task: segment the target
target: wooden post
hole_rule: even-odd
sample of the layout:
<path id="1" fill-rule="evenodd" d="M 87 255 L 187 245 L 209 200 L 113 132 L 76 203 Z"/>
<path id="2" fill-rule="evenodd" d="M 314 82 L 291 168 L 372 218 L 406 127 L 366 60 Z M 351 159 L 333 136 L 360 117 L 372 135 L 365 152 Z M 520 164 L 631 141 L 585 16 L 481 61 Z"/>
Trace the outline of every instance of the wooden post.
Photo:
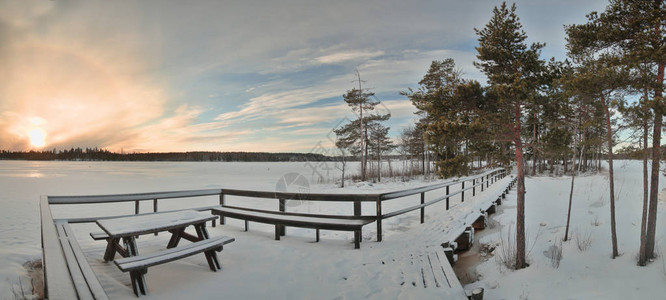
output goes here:
<path id="1" fill-rule="evenodd" d="M 425 207 L 421 207 L 420 210 L 420 223 L 423 224 L 424 222 Z M 420 203 L 423 204 L 425 203 L 425 192 L 422 192 L 420 195 Z"/>
<path id="2" fill-rule="evenodd" d="M 461 202 L 464 202 L 464 195 L 465 185 L 465 181 L 462 182 L 462 186 L 461 191 L 462 189 L 461 196 Z"/>
<path id="3" fill-rule="evenodd" d="M 490 173 L 489 175 L 485 175 L 487 176 L 486 181 L 486 188 L 490 187 L 489 186 L 490 180 L 489 181 L 490 177 Z"/>
<path id="4" fill-rule="evenodd" d="M 376 201 L 376 213 L 377 237 L 377 241 L 380 242 L 382 241 L 382 213 L 381 196 L 379 196 Z"/>
<path id="5" fill-rule="evenodd" d="M 472 188 L 473 192 L 473 196 L 475 196 L 476 181 L 476 179 L 473 179 L 472 185 L 473 183 L 473 190 Z"/>
<path id="6" fill-rule="evenodd" d="M 286 208 L 285 203 L 286 203 L 285 199 L 279 199 L 279 211 L 282 212 L 286 212 Z M 286 229 L 284 225 L 279 225 L 280 230 L 280 236 L 285 236 L 286 234 Z"/>
<path id="7" fill-rule="evenodd" d="M 225 204 L 225 196 L 223 192 L 221 192 L 219 198 L 219 204 L 222 206 L 226 205 Z M 224 216 L 220 216 L 220 224 L 223 225 L 225 224 L 225 218 Z"/>
<path id="8" fill-rule="evenodd" d="M 158 211 L 158 199 L 154 199 L 153 202 L 153 209 L 155 213 Z M 154 235 L 157 236 L 158 234 L 158 232 L 155 232 Z"/>
<path id="9" fill-rule="evenodd" d="M 360 248 L 361 236 L 361 231 L 357 229 L 354 233 L 355 249 L 356 249 Z M 361 203 L 359 200 L 355 200 L 354 203 L 354 216 L 360 217 L 361 215 Z"/>
<path id="10" fill-rule="evenodd" d="M 471 295 L 469 299 L 472 300 L 483 300 L 484 289 L 482 288 L 477 288 L 473 290 L 472 291 Z"/>
<path id="11" fill-rule="evenodd" d="M 480 177 L 481 181 L 481 192 L 483 192 L 484 188 L 484 177 L 482 177 L 484 176 Z"/>
<path id="12" fill-rule="evenodd" d="M 449 186 L 446 186 L 446 196 L 447 194 L 446 203 L 446 210 L 449 210 L 449 196 L 448 198 L 449 192 Z"/>
<path id="13" fill-rule="evenodd" d="M 139 214 L 139 200 L 136 200 L 135 203 L 135 214 Z"/>

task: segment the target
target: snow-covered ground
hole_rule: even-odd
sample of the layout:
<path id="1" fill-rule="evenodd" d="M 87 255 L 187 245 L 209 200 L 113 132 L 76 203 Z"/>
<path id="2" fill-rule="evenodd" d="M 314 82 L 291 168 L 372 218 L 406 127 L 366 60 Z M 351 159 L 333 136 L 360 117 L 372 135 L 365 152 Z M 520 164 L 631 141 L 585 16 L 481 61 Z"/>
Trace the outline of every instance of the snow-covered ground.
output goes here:
<path id="1" fill-rule="evenodd" d="M 517 271 L 506 270 L 493 256 L 476 268 L 481 280 L 465 288 L 484 287 L 486 299 L 664 299 L 666 292 L 666 265 L 663 254 L 666 238 L 665 196 L 660 194 L 657 233 L 657 244 L 660 249 L 660 257 L 646 267 L 636 266 L 639 244 L 639 228 L 641 223 L 642 197 L 642 163 L 638 161 L 620 161 L 615 163 L 616 217 L 618 246 L 621 256 L 611 260 L 611 240 L 608 178 L 607 173 L 576 177 L 569 237 L 575 238 L 562 244 L 562 257 L 558 267 L 554 267 L 550 254 L 553 245 L 558 246 L 564 235 L 571 177 L 535 177 L 526 179 L 526 227 L 528 232 L 529 268 Z M 506 241 L 509 227 L 515 229 L 515 193 L 511 193 L 504 205 L 503 213 L 492 217 L 502 225 L 501 233 Z M 481 238 L 481 243 L 500 244 L 500 232 Z M 582 236 L 581 241 L 589 239 L 591 243 L 586 250 L 579 250 L 575 235 Z M 664 176 L 660 180 L 660 190 L 664 191 Z"/>
<path id="2" fill-rule="evenodd" d="M 446 212 L 442 203 L 426 208 L 426 224 L 420 225 L 417 211 L 384 222 L 384 242 L 375 243 L 375 225 L 364 227 L 361 250 L 353 250 L 351 233 L 323 230 L 321 243 L 314 243 L 314 232 L 308 229 L 288 228 L 286 237 L 280 241 L 272 240 L 272 226 L 252 223 L 249 232 L 243 232 L 242 222 L 231 220 L 228 225 L 209 228 L 211 235 L 228 235 L 237 238 L 219 255 L 223 270 L 214 274 L 209 271 L 204 260 L 196 256 L 181 261 L 150 268 L 147 276 L 150 298 L 195 298 L 222 295 L 232 298 L 274 298 L 281 299 L 304 298 L 442 298 L 442 290 L 409 285 L 414 281 L 413 263 L 441 244 L 442 233 L 455 223 L 454 216 L 466 213 L 466 205 L 475 202 L 470 199 Z M 595 299 L 657 299 L 666 293 L 666 273 L 663 257 L 645 267 L 635 267 L 642 200 L 641 162 L 618 162 L 616 168 L 618 241 L 622 256 L 614 260 L 610 259 L 610 236 L 607 181 L 603 174 L 577 177 L 572 218 L 572 229 L 585 234 L 590 232 L 592 244 L 586 251 L 579 251 L 574 241 L 563 243 L 563 257 L 558 268 L 553 268 L 550 258 L 543 255 L 563 236 L 570 178 L 535 177 L 527 179 L 527 225 L 531 251 L 529 256 L 530 268 L 518 271 L 505 270 L 493 257 L 478 267 L 481 280 L 466 287 L 485 287 L 486 299 Z M 312 167 L 301 163 L 185 163 L 73 162 L 18 162 L 0 161 L 0 204 L 0 245 L 0 297 L 11 297 L 11 287 L 18 285 L 19 278 L 27 284 L 22 264 L 28 260 L 41 257 L 38 202 L 40 195 L 106 194 L 228 187 L 274 191 L 283 175 L 293 172 L 299 173 L 312 182 Z M 133 299 L 128 275 L 101 261 L 104 243 L 88 238 L 87 233 L 98 230 L 94 224 L 75 225 L 80 242 L 100 280 L 111 297 Z M 332 184 L 310 184 L 310 192 L 378 193 L 432 184 L 412 181 L 375 184 L 357 184 L 341 190 Z M 98 206 L 77 208 L 74 212 L 63 207 L 53 207 L 55 217 L 100 214 L 133 213 L 133 205 L 125 203 L 102 208 Z M 510 223 L 515 222 L 515 193 L 510 193 L 503 205 L 504 214 L 492 216 L 501 223 L 505 238 Z M 287 210 L 320 211 L 349 214 L 352 205 L 316 206 L 292 202 Z M 164 246 L 167 235 L 139 239 L 139 249 Z M 390 202 L 385 211 L 418 203 L 418 196 Z M 663 208 L 661 201 L 657 242 L 662 244 L 665 238 Z M 160 210 L 184 205 L 176 200 L 160 201 Z M 481 243 L 497 243 L 500 234 L 489 234 L 482 239 Z M 217 203 L 215 197 L 209 197 L 191 205 L 196 206 Z M 278 207 L 269 200 L 257 200 L 252 205 Z M 364 214 L 373 212 L 372 205 L 363 205 Z M 253 200 L 229 199 L 247 204 Z M 141 211 L 153 208 L 146 202 Z"/>

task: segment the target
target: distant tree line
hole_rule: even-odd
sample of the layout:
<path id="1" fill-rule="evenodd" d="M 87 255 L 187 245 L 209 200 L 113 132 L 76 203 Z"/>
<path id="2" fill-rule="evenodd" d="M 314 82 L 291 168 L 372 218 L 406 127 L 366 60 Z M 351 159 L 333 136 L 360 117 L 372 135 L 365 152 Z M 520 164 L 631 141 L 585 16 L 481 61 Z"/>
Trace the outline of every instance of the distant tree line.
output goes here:
<path id="1" fill-rule="evenodd" d="M 97 148 L 77 148 L 63 150 L 23 151 L 16 151 L 0 150 L 0 160 L 40 160 L 45 161 L 50 160 L 73 161 L 211 161 L 234 162 L 279 162 L 302 161 L 333 161 L 333 158 L 321 154 L 309 153 L 279 153 L 257 152 L 207 152 L 203 151 L 191 152 L 139 153 L 119 153 Z"/>

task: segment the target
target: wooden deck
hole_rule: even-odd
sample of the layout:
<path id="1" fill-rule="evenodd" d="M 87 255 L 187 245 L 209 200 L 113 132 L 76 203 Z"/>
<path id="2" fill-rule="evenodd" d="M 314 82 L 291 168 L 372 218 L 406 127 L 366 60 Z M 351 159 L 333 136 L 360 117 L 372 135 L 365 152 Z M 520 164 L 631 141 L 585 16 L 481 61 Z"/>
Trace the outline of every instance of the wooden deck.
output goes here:
<path id="1" fill-rule="evenodd" d="M 416 189 L 380 194 L 364 195 L 358 198 L 354 195 L 335 195 L 313 194 L 308 195 L 312 201 L 341 201 L 353 204 L 355 209 L 360 205 L 360 201 L 377 201 L 377 242 L 382 240 L 381 220 L 386 219 L 417 210 L 421 210 L 421 223 L 424 224 L 424 208 L 441 201 L 445 201 L 448 212 L 450 198 L 459 197 L 458 203 L 453 208 L 465 207 L 464 215 L 458 216 L 453 211 L 448 220 L 441 222 L 430 221 L 428 232 L 442 232 L 442 235 L 424 245 L 413 245 L 399 256 L 389 260 L 379 259 L 382 265 L 390 266 L 393 278 L 400 286 L 427 289 L 439 289 L 449 299 L 466 299 L 464 291 L 453 271 L 445 249 L 440 244 L 457 240 L 477 218 L 486 210 L 490 209 L 505 190 L 502 185 L 512 184 L 514 179 L 504 178 L 505 174 L 494 170 L 478 176 Z M 60 236 L 56 224 L 95 222 L 106 217 L 91 217 L 75 219 L 54 219 L 49 206 L 56 204 L 101 203 L 112 202 L 134 202 L 137 215 L 140 201 L 148 200 L 153 202 L 154 211 L 157 212 L 157 202 L 161 199 L 220 195 L 220 204 L 224 204 L 224 194 L 249 197 L 276 197 L 275 193 L 256 192 L 220 189 L 214 190 L 186 191 L 120 195 L 43 197 L 40 206 L 42 218 L 42 243 L 45 272 L 45 287 L 48 299 L 104 299 L 107 295 L 95 288 L 88 292 L 82 291 L 85 287 L 71 272 L 67 253 L 63 252 L 62 238 L 70 239 L 72 247 L 79 247 L 75 235 Z M 421 194 L 421 203 L 392 212 L 382 214 L 381 202 L 417 194 Z M 424 192 L 438 193 L 433 200 L 424 201 Z M 449 186 L 462 183 L 462 189 L 449 194 Z M 82 269 L 88 269 L 86 259 L 77 260 Z M 465 198 L 465 190 L 471 203 L 460 206 Z M 212 206 L 190 209 L 211 211 Z M 496 181 L 502 184 L 490 186 Z M 80 249 L 73 249 L 76 253 L 81 253 Z M 488 199 L 477 202 L 473 199 Z M 435 226 L 438 231 L 432 231 Z M 465 181 L 472 184 L 465 185 Z"/>

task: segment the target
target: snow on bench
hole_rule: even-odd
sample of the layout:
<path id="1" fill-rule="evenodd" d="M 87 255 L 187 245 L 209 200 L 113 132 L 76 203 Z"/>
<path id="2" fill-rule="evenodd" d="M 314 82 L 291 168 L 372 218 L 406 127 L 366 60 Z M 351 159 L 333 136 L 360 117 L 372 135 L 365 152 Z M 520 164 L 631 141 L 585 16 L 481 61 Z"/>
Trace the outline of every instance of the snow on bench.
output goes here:
<path id="1" fill-rule="evenodd" d="M 210 268 L 214 272 L 221 268 L 216 255 L 211 255 L 211 251 L 222 251 L 224 245 L 232 242 L 236 239 L 230 237 L 220 236 L 195 242 L 187 245 L 172 248 L 144 255 L 133 256 L 115 260 L 114 262 L 121 271 L 130 273 L 134 293 L 139 296 L 139 292 L 145 296 L 147 289 L 144 276 L 147 272 L 147 268 L 153 266 L 169 262 L 204 252 Z"/>
<path id="2" fill-rule="evenodd" d="M 223 205 L 211 210 L 211 213 L 222 216 L 245 220 L 245 230 L 248 231 L 248 221 L 272 224 L 276 226 L 275 231 L 275 239 L 279 240 L 283 226 L 290 226 L 316 229 L 316 241 L 319 241 L 319 229 L 329 230 L 352 231 L 355 233 L 354 243 L 356 249 L 360 249 L 361 233 L 362 226 L 366 225 L 375 221 L 376 216 L 353 216 L 325 215 L 279 212 L 228 206 Z"/>

